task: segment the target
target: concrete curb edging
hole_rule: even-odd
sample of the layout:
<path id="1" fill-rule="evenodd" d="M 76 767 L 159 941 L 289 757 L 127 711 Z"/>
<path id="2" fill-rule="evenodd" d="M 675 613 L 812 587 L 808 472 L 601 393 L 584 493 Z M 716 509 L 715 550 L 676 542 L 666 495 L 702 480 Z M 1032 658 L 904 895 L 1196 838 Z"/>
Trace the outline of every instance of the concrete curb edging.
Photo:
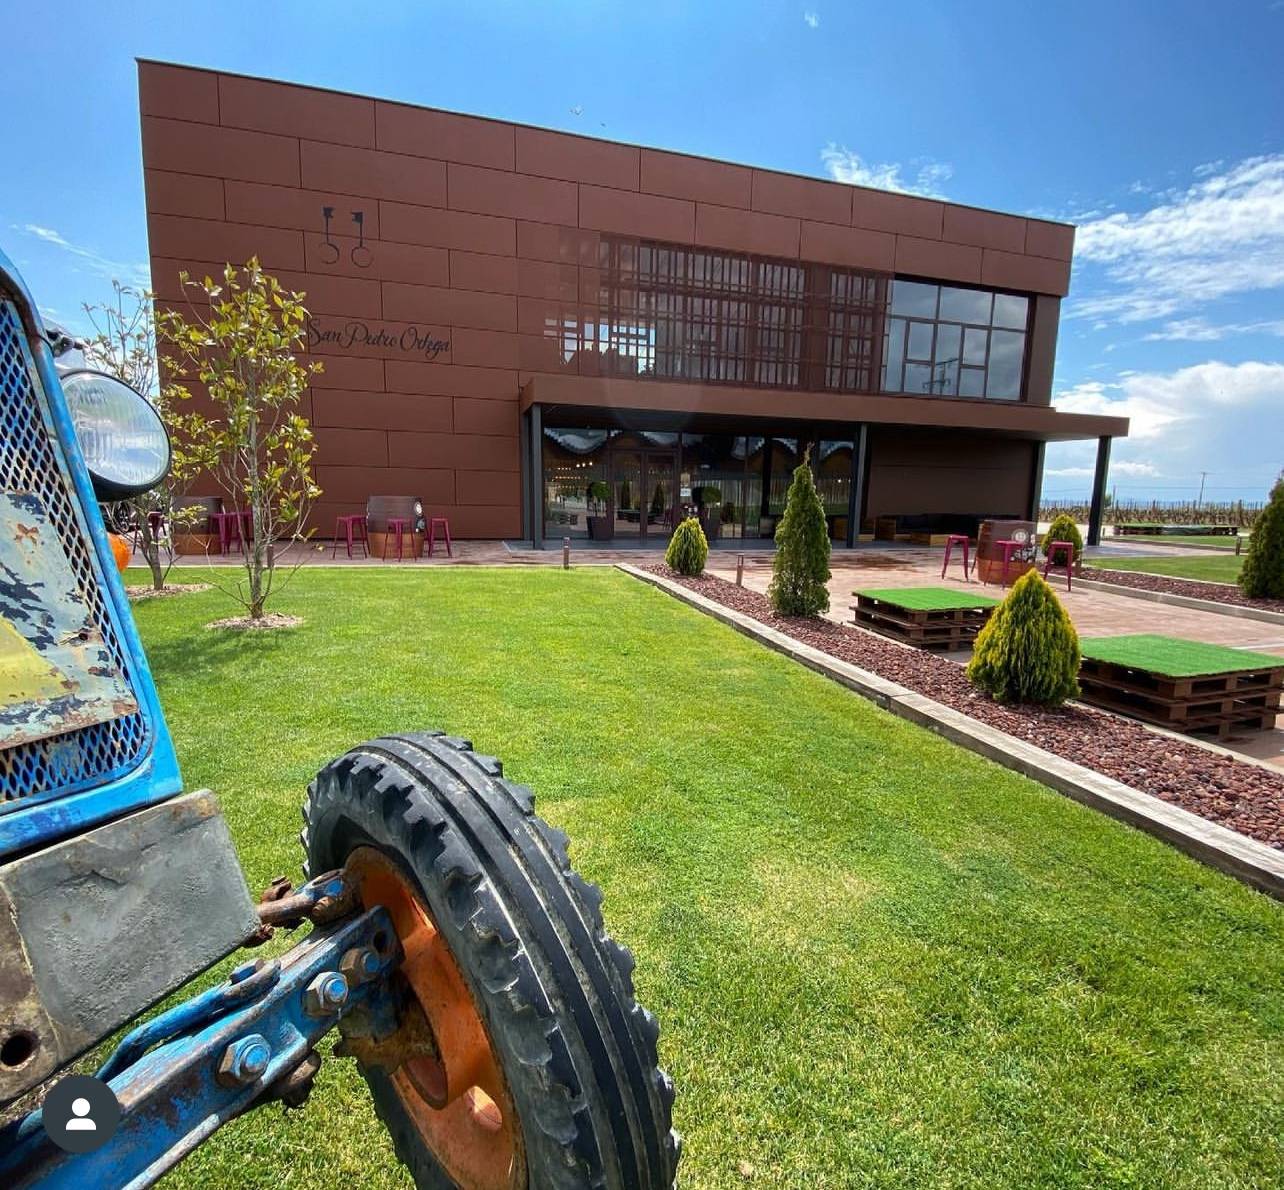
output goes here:
<path id="1" fill-rule="evenodd" d="M 1284 627 L 1284 614 L 1235 604 L 1223 603 L 1165 592 L 1150 591 L 1118 584 L 1083 578 L 1076 574 L 1074 583 L 1092 591 L 1122 595 L 1143 600 L 1239 618 L 1256 620 Z"/>
<path id="2" fill-rule="evenodd" d="M 1284 853 L 975 720 L 961 712 L 808 645 L 664 577 L 621 562 L 616 569 L 657 588 L 864 697 L 896 715 L 939 734 L 957 744 L 1093 808 L 1158 837 L 1188 855 L 1284 902 Z"/>

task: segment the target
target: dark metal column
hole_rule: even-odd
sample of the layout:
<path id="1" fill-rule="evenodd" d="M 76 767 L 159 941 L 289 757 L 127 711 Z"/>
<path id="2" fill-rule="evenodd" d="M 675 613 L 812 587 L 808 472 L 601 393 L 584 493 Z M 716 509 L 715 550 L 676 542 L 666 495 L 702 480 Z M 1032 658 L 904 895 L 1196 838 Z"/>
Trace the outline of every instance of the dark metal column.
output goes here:
<path id="1" fill-rule="evenodd" d="M 1036 445 L 1032 468 L 1032 474 L 1029 501 L 1029 519 L 1038 524 L 1045 461 L 1046 443 L 1040 440 Z"/>
<path id="2" fill-rule="evenodd" d="M 1087 545 L 1097 546 L 1100 541 L 1105 489 L 1108 474 L 1112 437 L 1104 436 L 1099 438 L 1089 517 Z"/>
<path id="3" fill-rule="evenodd" d="M 542 410 L 540 404 L 533 404 L 530 409 L 529 443 L 531 508 L 531 537 L 533 549 L 544 549 L 542 451 L 543 432 L 542 421 Z"/>
<path id="4" fill-rule="evenodd" d="M 846 545 L 850 548 L 855 546 L 859 539 L 860 525 L 864 515 L 864 497 L 868 467 L 868 428 L 865 422 L 854 427 L 853 440 L 853 460 L 847 529 Z"/>
<path id="5" fill-rule="evenodd" d="M 533 484 L 530 479 L 530 441 L 529 430 L 530 416 L 528 411 L 519 417 L 519 469 L 521 477 L 520 490 L 520 508 L 521 522 L 520 529 L 522 540 L 531 539 L 531 513 Z"/>

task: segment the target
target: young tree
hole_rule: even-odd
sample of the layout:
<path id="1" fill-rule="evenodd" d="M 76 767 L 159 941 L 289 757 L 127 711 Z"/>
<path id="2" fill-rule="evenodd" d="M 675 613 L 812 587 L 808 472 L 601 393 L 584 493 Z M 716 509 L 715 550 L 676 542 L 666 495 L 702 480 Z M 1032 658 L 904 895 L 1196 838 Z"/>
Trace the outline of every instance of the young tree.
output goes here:
<path id="1" fill-rule="evenodd" d="M 249 511 L 253 539 L 244 547 L 245 580 L 229 592 L 245 607 L 251 622 L 261 621 L 276 582 L 276 552 L 280 542 L 302 542 L 307 513 L 320 493 L 312 475 L 313 437 L 308 421 L 297 412 L 302 394 L 322 365 L 299 363 L 294 352 L 303 345 L 308 314 L 301 293 L 287 291 L 252 258 L 242 269 L 227 264 L 221 280 L 192 281 L 186 272 L 180 273 L 181 283 L 201 305 L 192 305 L 190 318 L 176 310 L 162 311 L 157 325 L 162 340 L 171 350 L 165 360 L 179 381 L 197 381 L 207 393 L 212 415 L 190 414 L 186 427 L 192 438 L 209 444 L 213 474 L 234 508 Z"/>
<path id="2" fill-rule="evenodd" d="M 1054 707 L 1079 693 L 1077 677 L 1081 659 L 1078 635 L 1066 611 L 1048 584 L 1036 570 L 1030 570 L 1014 583 L 1013 587 L 978 635 L 966 673 L 969 680 L 1000 702 L 1033 704 Z"/>
<path id="3" fill-rule="evenodd" d="M 1083 548 L 1083 541 L 1081 533 L 1073 517 L 1066 513 L 1059 513 L 1051 522 L 1049 529 L 1042 539 L 1041 548 L 1046 556 L 1051 543 L 1061 541 L 1071 543 L 1073 551 L 1073 561 L 1077 562 L 1081 559 Z"/>
<path id="4" fill-rule="evenodd" d="M 665 561 L 670 568 L 684 575 L 695 576 L 702 572 L 707 561 L 708 549 L 707 539 L 697 517 L 688 517 L 678 525 L 667 547 Z"/>
<path id="5" fill-rule="evenodd" d="M 84 304 L 83 309 L 95 333 L 84 345 L 85 362 L 92 368 L 113 375 L 150 400 L 171 435 L 171 468 L 164 482 L 150 491 L 113 504 L 113 519 L 124 529 L 136 531 L 138 544 L 150 570 L 154 590 L 162 590 L 174 560 L 172 537 L 177 505 L 203 462 L 202 447 L 187 440 L 177 405 L 187 394 L 173 385 L 157 385 L 156 336 L 153 312 L 154 294 L 112 281 L 115 299 L 113 304 Z M 171 527 L 168 535 L 162 525 Z"/>
<path id="6" fill-rule="evenodd" d="M 830 544 L 823 505 L 816 488 L 809 463 L 809 450 L 796 470 L 787 494 L 785 511 L 775 535 L 776 549 L 768 594 L 776 610 L 787 615 L 816 616 L 830 607 L 827 584 L 831 574 L 829 566 Z"/>
<path id="7" fill-rule="evenodd" d="M 1268 503 L 1256 519 L 1239 579 L 1239 584 L 1245 595 L 1251 598 L 1284 598 L 1284 472 L 1272 488 Z"/>

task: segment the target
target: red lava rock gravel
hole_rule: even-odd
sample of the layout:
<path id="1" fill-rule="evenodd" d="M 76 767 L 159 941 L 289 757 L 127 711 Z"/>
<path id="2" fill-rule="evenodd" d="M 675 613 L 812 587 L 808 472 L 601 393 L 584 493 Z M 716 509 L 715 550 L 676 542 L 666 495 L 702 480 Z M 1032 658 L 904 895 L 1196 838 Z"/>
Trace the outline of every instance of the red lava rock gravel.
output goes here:
<path id="1" fill-rule="evenodd" d="M 1127 587 L 1254 608 L 1261 610 L 1284 613 L 1284 600 L 1272 599 L 1250 599 L 1236 586 L 1134 572 L 1092 567 L 1084 570 L 1082 577 Z"/>
<path id="2" fill-rule="evenodd" d="M 1131 720 L 1089 707 L 1069 706 L 1055 710 L 999 704 L 970 685 L 961 666 L 927 651 L 903 646 L 867 631 L 827 621 L 779 616 L 764 595 L 708 575 L 688 579 L 659 564 L 645 568 L 755 619 L 802 642 L 954 708 L 979 721 L 1276 848 L 1284 849 L 1284 776 L 1153 732 Z"/>

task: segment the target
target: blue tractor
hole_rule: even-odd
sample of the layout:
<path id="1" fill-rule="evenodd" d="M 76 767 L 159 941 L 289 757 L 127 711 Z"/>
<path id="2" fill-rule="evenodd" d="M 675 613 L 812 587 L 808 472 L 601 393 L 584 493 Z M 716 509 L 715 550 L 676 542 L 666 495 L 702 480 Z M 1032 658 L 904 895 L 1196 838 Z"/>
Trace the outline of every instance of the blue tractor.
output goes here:
<path id="1" fill-rule="evenodd" d="M 400 1157 L 420 1187 L 671 1187 L 680 1146 L 671 1126 L 673 1084 L 657 1064 L 657 1023 L 633 998 L 631 955 L 605 933 L 598 890 L 570 869 L 566 837 L 534 815 L 531 791 L 505 778 L 500 762 L 441 732 L 395 734 L 363 744 L 322 767 L 303 800 L 304 883 L 276 880 L 257 903 L 249 893 L 215 794 L 186 790 L 98 507 L 162 481 L 170 461 L 167 434 L 148 401 L 116 380 L 81 368 L 70 340 L 45 328 L 18 274 L 0 253 L 0 1179 L 6 1187 L 143 1187 L 151 1184 L 225 1123 L 264 1105 L 303 1106 L 321 1064 L 318 1040 L 338 1029 L 333 1061 L 356 1060 Z M 226 956 L 302 926 L 307 936 L 275 959 L 248 954 L 225 981 L 137 1023 L 158 1002 Z M 94 1077 L 74 1064 L 124 1030 Z"/>

